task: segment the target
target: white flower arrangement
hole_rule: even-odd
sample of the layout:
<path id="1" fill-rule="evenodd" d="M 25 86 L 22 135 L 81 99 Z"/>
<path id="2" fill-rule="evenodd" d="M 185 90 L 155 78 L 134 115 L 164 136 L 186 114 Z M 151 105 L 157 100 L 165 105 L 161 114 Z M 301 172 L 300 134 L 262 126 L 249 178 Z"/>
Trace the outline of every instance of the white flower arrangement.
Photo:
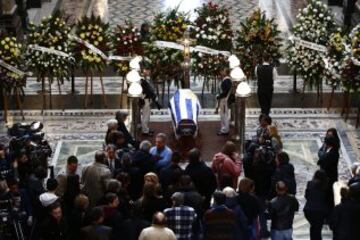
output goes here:
<path id="1" fill-rule="evenodd" d="M 294 36 L 303 40 L 324 46 L 326 46 L 330 38 L 331 34 L 338 30 L 333 15 L 323 2 L 313 0 L 309 0 L 308 6 L 301 10 L 297 17 L 297 22 L 293 28 L 293 32 Z M 320 85 L 325 71 L 325 64 L 323 60 L 324 55 L 319 51 L 297 45 L 295 42 L 291 42 L 288 51 L 288 61 L 291 68 L 304 78 L 310 85 Z"/>
<path id="2" fill-rule="evenodd" d="M 60 12 L 56 12 L 53 16 L 44 17 L 40 25 L 38 26 L 29 24 L 29 33 L 27 36 L 27 45 L 36 45 L 50 49 L 60 51 L 70 56 L 68 34 L 70 29 L 61 16 Z M 32 71 L 36 73 L 38 77 L 42 78 L 47 76 L 50 80 L 54 77 L 58 78 L 61 82 L 68 77 L 73 63 L 74 63 L 71 57 L 66 57 L 56 54 L 44 51 L 40 51 L 29 47 L 26 57 L 28 66 Z"/>
<path id="3" fill-rule="evenodd" d="M 196 27 L 192 33 L 193 38 L 197 39 L 197 45 L 205 46 L 213 49 L 226 51 L 230 51 L 232 48 L 233 30 L 232 32 L 229 16 L 229 12 L 226 7 L 217 5 L 210 1 L 209 3 L 203 5 L 199 8 L 195 10 L 197 12 L 198 16 L 195 22 Z M 225 63 L 225 59 L 221 56 L 200 55 L 200 53 L 195 53 L 194 56 L 193 66 L 196 71 L 200 74 L 208 76 L 211 75 L 216 75 L 220 67 Z"/>

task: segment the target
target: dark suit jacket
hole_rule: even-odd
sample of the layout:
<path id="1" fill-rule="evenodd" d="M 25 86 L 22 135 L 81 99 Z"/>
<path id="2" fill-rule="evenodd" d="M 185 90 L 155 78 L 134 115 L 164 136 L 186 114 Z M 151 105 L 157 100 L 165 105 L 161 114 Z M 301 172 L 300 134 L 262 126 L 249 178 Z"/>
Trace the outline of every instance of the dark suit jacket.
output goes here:
<path id="1" fill-rule="evenodd" d="M 329 151 L 324 153 L 320 158 L 318 162 L 318 164 L 323 171 L 324 169 L 329 179 L 331 187 L 332 185 L 332 184 L 338 180 L 338 170 L 339 152 L 335 149 L 333 148 Z"/>
<path id="2" fill-rule="evenodd" d="M 88 225 L 90 226 L 83 227 L 81 230 L 81 240 L 109 240 L 111 236 L 112 230 L 111 228 L 103 225 Z"/>
<path id="3" fill-rule="evenodd" d="M 309 181 L 306 188 L 305 195 L 305 199 L 307 200 L 304 209 L 304 211 L 318 211 L 326 214 L 329 209 L 328 204 L 328 186 L 323 187 L 313 181 Z"/>

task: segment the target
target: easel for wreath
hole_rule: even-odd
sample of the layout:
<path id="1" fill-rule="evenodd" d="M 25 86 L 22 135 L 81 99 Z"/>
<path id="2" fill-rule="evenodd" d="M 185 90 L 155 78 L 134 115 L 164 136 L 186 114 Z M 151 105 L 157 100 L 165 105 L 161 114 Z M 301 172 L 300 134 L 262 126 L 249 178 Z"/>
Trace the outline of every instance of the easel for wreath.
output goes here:
<path id="1" fill-rule="evenodd" d="M 49 108 L 52 109 L 52 83 L 54 79 L 54 77 L 53 76 L 49 76 L 46 78 L 45 74 L 41 74 L 40 78 L 41 84 L 41 89 L 42 101 L 43 101 L 42 105 L 42 109 L 41 113 L 43 114 L 47 107 L 46 100 L 46 95 L 49 94 Z M 58 88 L 59 95 L 62 96 L 61 84 L 61 80 L 57 77 L 56 77 Z M 48 80 L 48 84 L 49 90 L 46 90 L 46 79 Z M 63 106 L 63 111 L 64 109 L 64 104 Z"/>
<path id="2" fill-rule="evenodd" d="M 3 87 L 2 88 L 3 101 L 4 111 L 4 120 L 6 124 L 8 121 L 8 99 L 11 95 L 11 94 L 9 95 L 7 90 Z M 17 107 L 20 111 L 22 118 L 23 121 L 25 118 L 23 113 L 23 109 L 20 97 L 19 88 L 20 87 L 15 87 L 13 90 L 14 94 L 13 95 L 15 98 L 16 103 Z"/>
<path id="3" fill-rule="evenodd" d="M 88 93 L 89 79 L 90 81 L 90 92 L 91 102 L 92 104 L 93 96 L 93 78 L 94 76 L 92 72 L 90 70 L 90 74 L 88 73 L 86 73 L 85 91 L 85 109 L 87 108 L 88 104 Z M 103 81 L 103 74 L 104 73 L 100 72 L 100 76 L 99 77 L 101 86 L 103 102 L 103 107 L 104 105 L 106 109 L 107 107 L 107 98 L 106 98 L 104 86 Z"/>
<path id="4" fill-rule="evenodd" d="M 9 92 L 11 95 L 12 90 L 13 90 L 17 106 L 21 113 L 23 121 L 24 117 L 22 104 L 20 98 L 20 92 L 19 94 L 20 87 L 15 85 L 14 87 L 6 89 L 5 85 L 1 85 L 1 92 L 3 96 L 4 117 L 4 120 L 7 124 L 8 116 L 8 102 Z M 8 64 L 7 63 L 0 59 L 0 66 L 7 70 L 12 72 L 16 74 L 21 78 L 24 78 L 21 80 L 25 80 L 26 74 L 27 73 L 23 72 L 15 67 Z"/>

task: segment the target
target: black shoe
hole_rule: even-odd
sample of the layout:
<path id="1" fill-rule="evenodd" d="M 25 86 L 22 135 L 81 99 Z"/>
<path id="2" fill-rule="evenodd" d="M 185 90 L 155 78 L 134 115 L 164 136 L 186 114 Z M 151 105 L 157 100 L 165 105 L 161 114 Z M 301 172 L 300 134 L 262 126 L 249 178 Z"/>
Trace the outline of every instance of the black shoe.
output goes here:
<path id="1" fill-rule="evenodd" d="M 229 135 L 229 132 L 225 133 L 225 132 L 220 131 L 216 133 L 218 134 L 217 135 L 221 136 L 225 136 Z"/>

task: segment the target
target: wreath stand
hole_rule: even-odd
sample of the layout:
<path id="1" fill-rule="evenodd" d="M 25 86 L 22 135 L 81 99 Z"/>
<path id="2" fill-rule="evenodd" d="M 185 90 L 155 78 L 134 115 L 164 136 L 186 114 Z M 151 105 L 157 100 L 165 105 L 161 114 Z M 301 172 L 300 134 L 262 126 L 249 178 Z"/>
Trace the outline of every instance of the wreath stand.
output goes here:
<path id="1" fill-rule="evenodd" d="M 343 99 L 343 104 L 341 116 L 344 116 L 345 113 L 345 121 L 347 121 L 349 114 L 351 98 L 351 95 L 349 90 L 345 90 L 344 92 Z"/>
<path id="2" fill-rule="evenodd" d="M 330 96 L 329 102 L 327 108 L 328 111 L 332 106 L 332 102 L 334 95 L 336 87 L 333 86 L 332 89 Z"/>
<path id="3" fill-rule="evenodd" d="M 123 105 L 123 98 L 124 96 L 122 95 L 126 94 L 125 89 L 126 91 L 126 80 L 125 76 L 122 76 L 121 92 L 120 97 L 120 103 L 119 101 L 120 108 L 121 108 L 125 107 Z"/>
<path id="4" fill-rule="evenodd" d="M 25 119 L 23 112 L 23 107 L 20 98 L 19 90 L 18 87 L 15 87 L 14 90 L 14 95 L 13 95 L 15 98 L 17 107 L 20 111 L 22 118 L 22 120 L 26 120 Z M 7 93 L 8 93 L 3 87 L 2 94 L 3 92 L 3 96 L 4 114 L 4 120 L 6 124 L 8 121 L 8 97 L 9 97 Z"/>
<path id="5" fill-rule="evenodd" d="M 93 102 L 93 73 L 90 73 L 90 77 L 88 73 L 86 74 L 85 91 L 85 109 L 87 108 L 88 104 L 88 93 L 89 77 L 90 79 L 90 87 L 91 105 Z M 107 107 L 107 99 L 105 93 L 105 91 L 103 83 L 103 73 L 101 72 L 99 77 L 100 79 L 101 89 L 102 91 L 103 105 L 106 109 Z"/>
<path id="6" fill-rule="evenodd" d="M 323 101 L 323 91 L 322 80 L 317 80 L 319 81 L 316 81 L 317 100 L 318 102 L 319 100 L 321 104 Z M 306 92 L 305 93 L 306 88 L 309 84 L 309 82 L 308 80 L 304 80 L 303 85 L 301 101 L 303 105 L 304 104 L 304 100 Z"/>
<path id="7" fill-rule="evenodd" d="M 42 109 L 41 113 L 43 114 L 46 109 L 47 109 L 46 98 L 47 92 L 49 95 L 49 108 L 52 109 L 52 88 L 51 88 L 54 78 L 53 76 L 49 76 L 48 79 L 48 84 L 49 90 L 46 90 L 46 79 L 45 75 L 42 75 L 41 78 L 41 82 L 42 88 L 41 92 L 43 104 L 42 105 Z M 62 95 L 62 93 L 60 79 L 57 77 L 56 76 L 58 88 L 59 94 L 61 97 Z M 63 111 L 64 109 L 64 104 L 63 106 Z"/>

